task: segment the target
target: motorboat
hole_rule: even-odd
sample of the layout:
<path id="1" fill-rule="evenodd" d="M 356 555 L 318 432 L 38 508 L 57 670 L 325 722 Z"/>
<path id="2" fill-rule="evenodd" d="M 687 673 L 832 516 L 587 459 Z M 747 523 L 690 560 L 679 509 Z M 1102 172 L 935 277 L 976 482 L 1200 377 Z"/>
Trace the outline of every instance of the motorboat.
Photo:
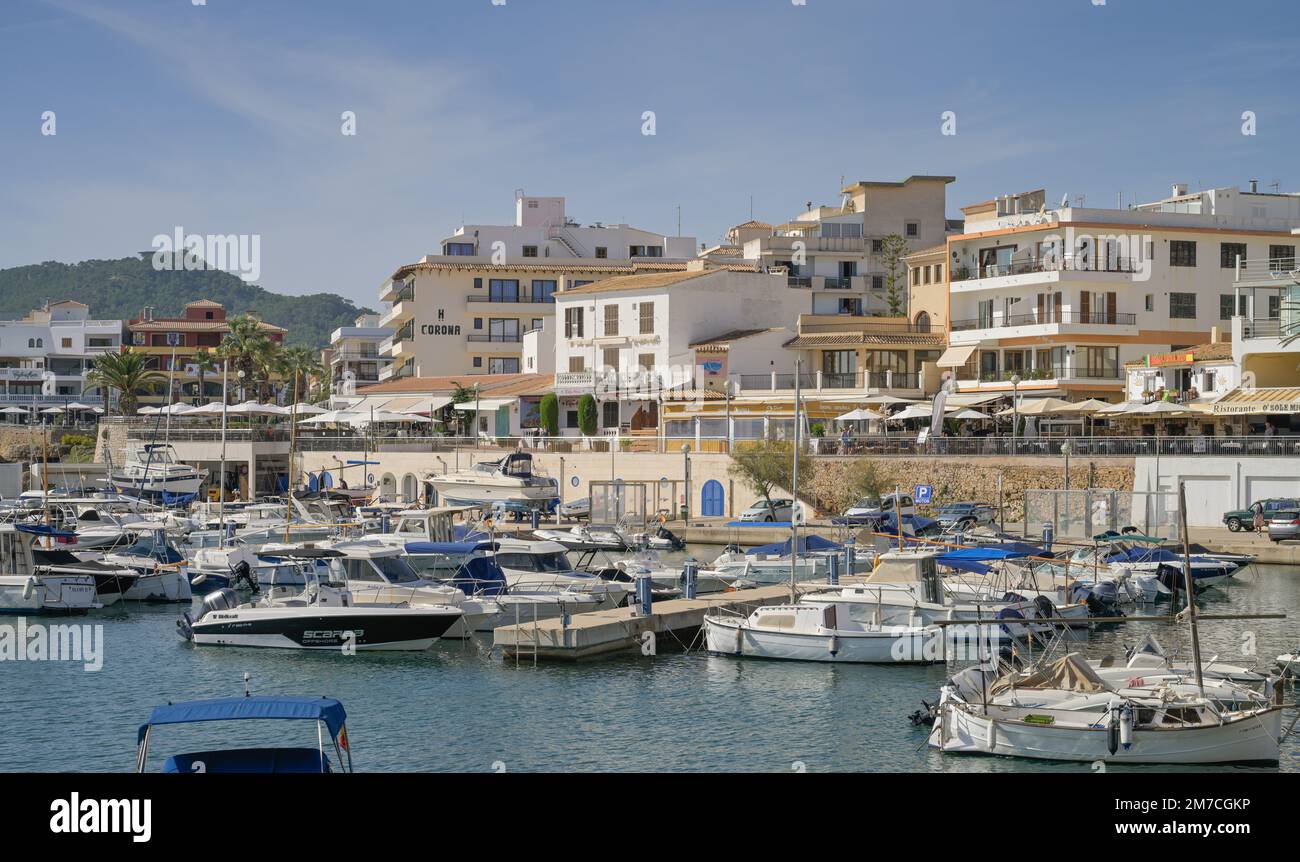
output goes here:
<path id="1" fill-rule="evenodd" d="M 532 532 L 537 539 L 562 544 L 566 549 L 586 551 L 591 550 L 625 551 L 630 547 L 628 540 L 615 526 L 579 524 L 567 529 L 540 528 Z"/>
<path id="2" fill-rule="evenodd" d="M 559 498 L 558 485 L 554 479 L 535 472 L 531 453 L 514 452 L 497 461 L 479 462 L 469 469 L 442 474 L 431 474 L 426 479 L 435 489 L 444 503 L 452 505 L 478 505 L 502 502 L 526 503 L 538 508 L 550 509 Z"/>
<path id="3" fill-rule="evenodd" d="M 161 500 L 168 503 L 194 500 L 207 476 L 207 471 L 179 462 L 171 444 L 148 443 L 132 450 L 125 464 L 110 471 L 110 481 L 117 492 L 126 495 Z"/>
<path id="4" fill-rule="evenodd" d="M 850 663 L 932 663 L 945 661 L 945 637 L 941 628 L 935 626 L 882 624 L 871 598 L 847 589 L 838 594 L 821 593 L 794 604 L 760 607 L 746 617 L 709 613 L 703 620 L 707 648 L 711 654 L 774 659 Z"/>
<path id="5" fill-rule="evenodd" d="M 356 603 L 344 583 L 325 576 L 312 579 L 301 593 L 291 597 L 266 597 L 240 605 L 233 589 L 220 589 L 204 597 L 199 617 L 193 619 L 187 610 L 177 624 L 183 637 L 198 645 L 209 645 L 339 651 L 346 654 L 354 650 L 422 651 L 429 648 L 462 617 L 461 609 L 448 606 L 393 606 Z"/>
<path id="6" fill-rule="evenodd" d="M 816 579 L 819 574 L 818 561 L 808 556 L 800 556 L 797 561 L 792 560 L 787 552 L 782 552 L 780 543 L 752 549 L 749 553 L 734 545 L 730 545 L 708 564 L 708 569 L 722 577 L 745 580 L 760 585 L 771 585 L 789 582 L 793 573 L 795 581 L 808 581 Z"/>
<path id="7" fill-rule="evenodd" d="M 83 614 L 102 605 L 97 596 L 97 580 L 92 574 L 65 570 L 61 567 L 38 562 L 35 553 L 39 542 L 47 550 L 53 549 L 49 542 L 71 539 L 71 534 L 61 533 L 40 525 L 7 523 L 0 525 L 0 613 L 33 614 Z"/>
<path id="8" fill-rule="evenodd" d="M 600 610 L 621 605 L 631 591 L 630 585 L 603 579 L 591 573 L 576 569 L 567 556 L 565 547 L 559 543 L 516 538 L 498 538 L 497 543 L 496 562 L 505 575 L 511 593 L 537 593 L 574 592 L 585 593 L 600 599 Z"/>
<path id="9" fill-rule="evenodd" d="M 265 583 L 269 589 L 279 586 L 302 587 L 306 582 L 306 570 L 311 567 L 279 559 L 264 559 L 240 540 L 234 540 L 223 546 L 198 548 L 190 553 L 188 569 L 192 591 L 196 594 L 203 594 L 227 587 L 238 590 L 256 591 Z"/>
<path id="10" fill-rule="evenodd" d="M 125 600 L 152 602 L 190 602 L 193 596 L 186 560 L 162 527 L 138 533 L 135 542 L 126 548 L 101 554 L 97 552 L 76 553 L 83 560 L 98 560 L 106 565 L 134 570 L 139 579 L 122 595 Z"/>
<path id="11" fill-rule="evenodd" d="M 644 549 L 629 557 L 614 560 L 606 566 L 598 567 L 579 561 L 578 568 L 599 572 L 612 568 L 626 576 L 619 579 L 631 582 L 639 575 L 649 575 L 657 588 L 678 589 L 683 586 L 684 563 L 671 565 L 664 563 L 659 551 Z M 696 594 L 716 593 L 754 585 L 743 578 L 725 574 L 697 563 L 696 576 Z"/>
<path id="12" fill-rule="evenodd" d="M 1129 675 L 1123 679 L 1131 680 L 1137 677 L 1148 677 L 1155 674 L 1193 675 L 1195 670 L 1191 661 L 1177 661 L 1169 656 L 1154 635 L 1148 634 L 1136 646 L 1128 648 L 1125 653 L 1125 662 L 1122 666 L 1109 656 L 1100 660 L 1089 660 L 1089 664 L 1102 675 L 1118 678 L 1125 673 Z M 1208 680 L 1225 680 L 1241 685 L 1262 686 L 1267 678 L 1263 675 L 1246 667 L 1219 661 L 1217 655 L 1201 664 L 1202 677 Z"/>
<path id="13" fill-rule="evenodd" d="M 1077 653 L 1070 653 L 1049 664 L 1041 662 L 1023 671 L 1014 671 L 989 679 L 989 672 L 975 666 L 955 675 L 942 689 L 928 744 L 944 753 L 981 753 L 1065 761 L 1191 764 L 1254 762 L 1276 763 L 1280 756 L 1282 705 L 1263 701 L 1257 693 L 1223 679 L 1201 691 L 1193 683 L 1162 681 L 1150 686 L 1107 681 Z"/>
<path id="14" fill-rule="evenodd" d="M 123 599 L 139 579 L 139 574 L 131 568 L 111 565 L 95 561 L 83 561 L 65 548 L 56 547 L 50 548 L 37 545 L 32 548 L 33 561 L 38 572 L 45 576 L 88 576 L 94 580 L 96 600 L 100 606 L 108 607 Z"/>
<path id="15" fill-rule="evenodd" d="M 137 733 L 136 773 L 147 772 L 149 751 L 159 727 L 250 720 L 261 722 L 278 719 L 311 722 L 315 725 L 309 737 L 315 745 L 298 747 L 248 748 L 209 750 L 170 755 L 162 763 L 162 772 L 191 774 L 310 773 L 353 772 L 344 706 L 336 699 L 324 697 L 255 696 L 247 693 L 243 696 L 174 703 L 156 707 Z M 326 739 L 331 743 L 333 762 L 326 750 Z"/>

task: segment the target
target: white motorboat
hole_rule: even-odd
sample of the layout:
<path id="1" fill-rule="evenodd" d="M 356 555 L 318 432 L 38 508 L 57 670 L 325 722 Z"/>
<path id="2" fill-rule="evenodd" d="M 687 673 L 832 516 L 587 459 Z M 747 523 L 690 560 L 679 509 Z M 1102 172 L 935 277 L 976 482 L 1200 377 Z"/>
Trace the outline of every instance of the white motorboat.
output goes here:
<path id="1" fill-rule="evenodd" d="M 202 483 L 207 479 L 207 471 L 177 461 L 174 447 L 168 444 L 149 443 L 134 449 L 123 466 L 110 472 L 110 481 L 120 494 L 165 500 L 192 498 L 197 495 Z"/>
<path id="2" fill-rule="evenodd" d="M 497 541 L 496 562 L 504 574 L 511 593 L 584 593 L 600 599 L 599 609 L 616 607 L 622 604 L 631 590 L 629 584 L 605 580 L 594 574 L 575 569 L 566 554 L 566 549 L 558 543 L 514 538 L 502 538 Z"/>
<path id="3" fill-rule="evenodd" d="M 182 636 L 198 645 L 260 647 L 342 652 L 380 650 L 422 651 L 429 648 L 461 618 L 461 609 L 447 606 L 392 606 L 355 603 L 349 590 L 337 582 L 314 580 L 298 595 L 286 598 L 266 598 L 240 605 L 233 590 L 221 589 L 205 597 L 199 617 L 193 620 L 187 611 L 178 623 Z"/>
<path id="4" fill-rule="evenodd" d="M 657 588 L 682 588 L 684 565 L 669 565 L 663 561 L 658 551 L 647 548 L 639 551 L 631 557 L 615 560 L 613 566 L 633 580 L 639 575 L 649 575 Z M 751 585 L 753 583 L 697 564 L 696 577 L 696 594 L 716 593 Z"/>
<path id="5" fill-rule="evenodd" d="M 0 613 L 34 614 L 82 614 L 103 604 L 98 600 L 96 579 L 90 574 L 64 570 L 60 566 L 39 565 L 34 554 L 37 543 L 47 541 L 57 535 L 53 530 L 38 525 L 20 524 L 0 524 Z"/>
<path id="6" fill-rule="evenodd" d="M 469 469 L 438 475 L 433 473 L 426 478 L 433 486 L 444 503 L 451 505 L 477 505 L 507 502 L 531 504 L 548 509 L 558 498 L 558 486 L 554 479 L 535 473 L 531 454 L 524 452 L 514 452 L 497 461 L 480 462 Z"/>
<path id="7" fill-rule="evenodd" d="M 98 560 L 106 565 L 134 570 L 139 579 L 123 595 L 124 600 L 189 603 L 193 597 L 186 559 L 172 542 L 164 529 L 156 528 L 136 534 L 136 542 L 126 548 L 103 554 L 96 552 L 76 553 L 83 560 Z"/>
<path id="8" fill-rule="evenodd" d="M 940 627 L 913 625 L 881 625 L 876 607 L 869 598 L 847 589 L 840 594 L 822 593 L 793 604 L 757 608 L 748 618 L 713 614 L 703 617 L 707 649 L 714 654 L 775 659 L 851 663 L 932 663 L 945 661 L 945 637 Z"/>
<path id="9" fill-rule="evenodd" d="M 793 567 L 795 581 L 807 581 L 817 579 L 819 572 L 817 560 L 803 555 L 795 563 L 786 555 L 769 555 L 765 553 L 747 553 L 738 548 L 728 548 L 708 564 L 708 569 L 721 577 L 746 580 L 759 585 L 771 585 L 789 582 Z"/>
<path id="10" fill-rule="evenodd" d="M 1193 684 L 1161 682 L 1156 686 L 1131 688 L 1104 680 L 1080 655 L 1071 653 L 1049 665 L 1007 675 L 988 683 L 978 667 L 961 672 L 942 688 L 929 744 L 943 752 L 993 754 L 1065 761 L 1198 764 L 1279 761 L 1282 706 L 1261 702 L 1258 695 L 1223 679 L 1200 695 Z M 1232 694 L 1231 706 L 1223 706 L 1224 691 Z"/>

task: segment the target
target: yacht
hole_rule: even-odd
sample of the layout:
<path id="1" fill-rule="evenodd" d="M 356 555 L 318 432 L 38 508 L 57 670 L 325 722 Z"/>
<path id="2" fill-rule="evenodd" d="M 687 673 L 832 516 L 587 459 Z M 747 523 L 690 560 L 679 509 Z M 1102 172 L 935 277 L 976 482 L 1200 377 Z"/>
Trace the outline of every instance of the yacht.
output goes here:
<path id="1" fill-rule="evenodd" d="M 0 523 L 0 613 L 35 614 L 81 614 L 102 606 L 97 597 L 97 583 L 95 576 L 37 562 L 35 551 L 39 544 L 50 550 L 49 542 L 71 536 L 40 525 Z"/>
<path id="2" fill-rule="evenodd" d="M 507 502 L 531 504 L 540 508 L 550 508 L 559 497 L 558 485 L 554 479 L 535 472 L 531 454 L 523 452 L 514 452 L 497 461 L 480 462 L 469 469 L 439 475 L 431 474 L 425 478 L 437 491 L 441 500 L 450 505 L 477 505 Z"/>
<path id="3" fill-rule="evenodd" d="M 207 476 L 207 471 L 177 461 L 174 447 L 168 444 L 149 443 L 134 449 L 123 466 L 110 471 L 111 483 L 118 492 L 130 496 L 161 499 L 165 501 L 195 497 Z"/>
<path id="4" fill-rule="evenodd" d="M 631 590 L 630 584 L 605 580 L 591 573 L 575 569 L 566 554 L 566 548 L 559 543 L 515 538 L 502 538 L 497 541 L 496 562 L 505 575 L 511 593 L 536 593 L 579 592 L 600 598 L 600 609 L 616 607 L 622 604 Z"/>

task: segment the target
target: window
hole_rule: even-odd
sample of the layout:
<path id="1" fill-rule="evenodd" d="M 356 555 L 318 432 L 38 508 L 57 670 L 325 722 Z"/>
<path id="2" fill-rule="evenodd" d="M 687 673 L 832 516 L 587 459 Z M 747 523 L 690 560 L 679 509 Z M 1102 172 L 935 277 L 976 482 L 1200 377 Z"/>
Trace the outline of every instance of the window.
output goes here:
<path id="1" fill-rule="evenodd" d="M 481 317 L 473 318 L 473 328 L 477 330 L 481 330 L 482 328 L 483 319 Z"/>
<path id="2" fill-rule="evenodd" d="M 580 338 L 584 337 L 584 310 L 580 307 L 571 307 L 565 309 L 565 338 Z"/>
<path id="3" fill-rule="evenodd" d="M 654 303 L 644 301 L 639 304 L 639 309 L 640 334 L 653 334 L 654 330 Z"/>
<path id="4" fill-rule="evenodd" d="M 1154 294 L 1146 294 L 1144 298 L 1144 310 L 1147 312 L 1154 312 Z"/>
<path id="5" fill-rule="evenodd" d="M 1292 270 L 1296 268 L 1296 247 L 1293 245 L 1269 245 L 1269 254 L 1270 266 L 1280 269 Z"/>
<path id="6" fill-rule="evenodd" d="M 1196 319 L 1196 294 L 1190 293 L 1170 292 L 1169 297 L 1169 318 L 1174 319 Z"/>
<path id="7" fill-rule="evenodd" d="M 908 368 L 908 352 L 903 350 L 868 350 L 866 354 L 866 368 L 870 371 L 892 371 L 898 373 L 906 373 Z"/>
<path id="8" fill-rule="evenodd" d="M 855 385 L 857 356 L 856 350 L 828 350 L 822 352 L 822 385 L 831 388 L 851 388 Z"/>
<path id="9" fill-rule="evenodd" d="M 617 371 L 619 368 L 619 350 L 616 348 L 606 348 L 602 350 L 602 365 L 606 368 Z"/>
<path id="10" fill-rule="evenodd" d="M 1221 267 L 1226 269 L 1235 268 L 1238 257 L 1244 262 L 1247 258 L 1247 247 L 1245 243 L 1225 243 L 1220 243 L 1220 263 Z"/>
<path id="11" fill-rule="evenodd" d="M 911 283 L 912 286 L 918 286 L 920 282 L 920 267 L 914 267 L 910 269 Z"/>
<path id="12" fill-rule="evenodd" d="M 618 335 L 618 307 L 616 303 L 611 303 L 604 306 L 604 336 L 614 336 Z"/>
<path id="13" fill-rule="evenodd" d="M 637 245 L 629 246 L 629 257 L 663 257 L 663 249 L 657 246 Z"/>
<path id="14" fill-rule="evenodd" d="M 543 328 L 544 324 L 544 320 L 540 318 L 532 318 L 530 328 L 532 330 L 539 330 Z"/>
<path id="15" fill-rule="evenodd" d="M 65 349 L 70 349 L 72 346 L 72 338 L 61 338 L 61 347 Z"/>
<path id="16" fill-rule="evenodd" d="M 556 280 L 533 280 L 531 287 L 531 297 L 533 302 L 546 303 L 553 303 L 556 286 Z"/>
<path id="17" fill-rule="evenodd" d="M 602 404 L 603 426 L 607 428 L 617 428 L 619 425 L 619 403 L 616 401 L 607 401 Z"/>
<path id="18" fill-rule="evenodd" d="M 517 302 L 519 298 L 519 280 L 491 279 L 489 286 L 489 300 L 493 302 Z"/>
<path id="19" fill-rule="evenodd" d="M 879 254 L 883 252 L 883 239 L 872 239 L 872 253 Z"/>
<path id="20" fill-rule="evenodd" d="M 474 256 L 474 243 L 449 242 L 445 244 L 445 249 L 444 253 L 449 256 Z"/>
<path id="21" fill-rule="evenodd" d="M 36 342 L 35 339 L 29 338 L 28 341 L 28 348 L 33 350 L 36 346 Z"/>
<path id="22" fill-rule="evenodd" d="M 482 368 L 482 356 L 474 356 L 472 362 L 472 366 L 476 368 Z"/>
<path id="23" fill-rule="evenodd" d="M 651 371 L 655 366 L 655 354 L 651 353 L 644 353 L 638 355 L 637 363 L 639 368 L 644 371 Z"/>
<path id="24" fill-rule="evenodd" d="M 934 277 L 935 283 L 942 283 L 943 280 L 944 264 L 934 264 Z"/>
<path id="25" fill-rule="evenodd" d="M 585 371 L 585 357 L 581 356 L 569 356 L 569 372 L 574 373 L 580 373 Z"/>
<path id="26" fill-rule="evenodd" d="M 929 264 L 923 267 L 924 283 L 928 285 L 932 283 L 932 268 Z"/>
<path id="27" fill-rule="evenodd" d="M 880 275 L 872 275 L 872 290 L 876 291 L 880 291 L 884 290 L 884 276 Z"/>
<path id="28" fill-rule="evenodd" d="M 489 328 L 489 341 L 513 342 L 520 340 L 519 320 L 514 318 L 492 318 L 488 320 Z"/>
<path id="29" fill-rule="evenodd" d="M 1191 267 L 1196 267 L 1196 241 L 1182 241 L 1174 240 L 1169 243 L 1170 266 Z"/>
<path id="30" fill-rule="evenodd" d="M 489 360 L 488 373 L 495 374 L 518 373 L 520 369 L 518 357 L 494 357 Z"/>
<path id="31" fill-rule="evenodd" d="M 483 285 L 483 280 L 480 276 L 473 279 L 473 285 L 474 289 L 482 289 Z"/>
<path id="32" fill-rule="evenodd" d="M 94 348 L 110 348 L 114 346 L 114 340 L 110 337 L 88 337 L 88 346 Z"/>
<path id="33" fill-rule="evenodd" d="M 1076 374 L 1084 377 L 1113 379 L 1119 377 L 1118 347 L 1085 347 L 1077 349 L 1077 354 L 1080 358 L 1081 365 L 1076 368 Z"/>
<path id="34" fill-rule="evenodd" d="M 597 246 L 595 249 L 595 259 L 607 259 L 608 255 L 607 247 L 603 246 Z"/>
<path id="35" fill-rule="evenodd" d="M 1224 321 L 1230 320 L 1234 315 L 1234 309 L 1235 303 L 1233 294 L 1220 294 L 1220 301 L 1219 320 Z"/>
<path id="36" fill-rule="evenodd" d="M 586 285 L 591 284 L 593 280 L 572 280 L 569 285 L 570 288 L 577 288 Z"/>
<path id="37" fill-rule="evenodd" d="M 905 222 L 905 237 L 910 238 L 915 238 L 919 237 L 919 223 L 914 221 Z"/>
<path id="38" fill-rule="evenodd" d="M 522 252 L 524 258 L 534 258 L 538 257 L 538 247 L 535 245 L 524 245 Z"/>

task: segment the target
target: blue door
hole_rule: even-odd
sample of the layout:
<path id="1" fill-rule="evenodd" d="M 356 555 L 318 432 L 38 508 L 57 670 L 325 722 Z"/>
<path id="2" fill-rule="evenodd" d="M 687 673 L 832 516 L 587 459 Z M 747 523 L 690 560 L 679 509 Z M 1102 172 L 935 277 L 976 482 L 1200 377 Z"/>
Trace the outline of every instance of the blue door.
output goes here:
<path id="1" fill-rule="evenodd" d="M 721 483 L 716 480 L 710 480 L 704 484 L 701 493 L 701 515 L 705 517 L 719 517 L 723 515 L 725 510 L 725 494 Z"/>

